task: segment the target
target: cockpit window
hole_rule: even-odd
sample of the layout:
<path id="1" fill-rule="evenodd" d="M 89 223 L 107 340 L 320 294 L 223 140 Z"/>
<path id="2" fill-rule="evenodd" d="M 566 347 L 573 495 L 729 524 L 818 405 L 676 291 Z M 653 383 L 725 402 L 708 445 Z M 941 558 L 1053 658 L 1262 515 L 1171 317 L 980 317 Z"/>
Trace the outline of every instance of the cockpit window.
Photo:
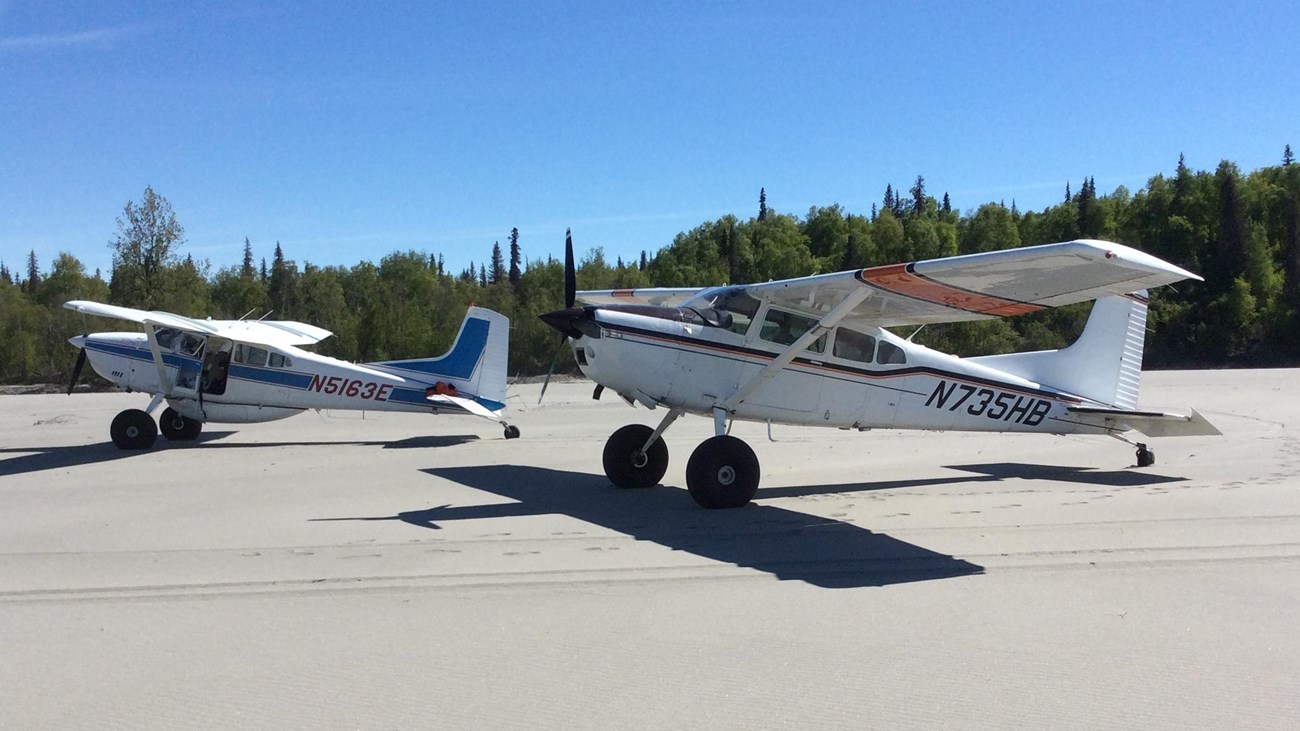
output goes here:
<path id="1" fill-rule="evenodd" d="M 833 355 L 840 358 L 866 363 L 872 362 L 876 345 L 876 339 L 872 336 L 842 327 L 837 329 L 833 347 Z"/>
<path id="2" fill-rule="evenodd" d="M 155 338 L 161 348 L 170 350 L 178 335 L 180 335 L 180 331 L 174 328 L 164 328 L 156 328 L 154 332 Z"/>
<path id="3" fill-rule="evenodd" d="M 758 336 L 763 340 L 788 346 L 814 326 L 815 322 L 813 318 L 772 308 L 766 313 Z M 821 353 L 825 351 L 826 336 L 822 335 L 807 348 L 806 352 Z"/>
<path id="4" fill-rule="evenodd" d="M 263 366 L 267 365 L 268 353 L 266 349 L 246 344 L 236 344 L 233 359 L 235 363 L 257 366 Z"/>
<path id="5" fill-rule="evenodd" d="M 199 336 L 173 328 L 161 327 L 154 330 L 155 337 L 161 349 L 192 357 L 199 357 L 206 339 Z"/>
<path id="6" fill-rule="evenodd" d="M 174 342 L 174 346 L 177 352 L 193 357 L 199 357 L 206 341 L 201 337 L 188 333 L 181 333 Z"/>
<path id="7" fill-rule="evenodd" d="M 290 358 L 280 353 L 272 352 L 269 356 L 268 365 L 273 368 L 291 368 L 293 364 Z"/>
<path id="8" fill-rule="evenodd" d="M 757 313 L 761 303 L 741 287 L 727 287 L 720 290 L 712 297 L 712 308 L 719 312 L 730 316 L 730 322 L 726 323 L 727 318 L 722 316 L 717 319 L 727 324 L 720 325 L 738 334 L 745 334 Z"/>

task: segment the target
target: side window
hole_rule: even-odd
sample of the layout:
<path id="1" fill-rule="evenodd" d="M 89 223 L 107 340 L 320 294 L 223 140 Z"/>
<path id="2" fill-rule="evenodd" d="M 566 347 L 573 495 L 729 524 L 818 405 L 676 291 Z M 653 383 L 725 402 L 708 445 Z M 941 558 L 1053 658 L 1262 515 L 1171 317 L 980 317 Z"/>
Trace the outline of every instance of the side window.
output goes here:
<path id="1" fill-rule="evenodd" d="M 811 328 L 815 319 L 801 315 L 771 308 L 766 313 L 758 336 L 763 340 L 783 345 L 791 344 Z M 822 353 L 825 349 L 826 337 L 822 335 L 805 350 L 811 353 Z"/>
<path id="2" fill-rule="evenodd" d="M 906 364 L 905 352 L 897 346 L 885 341 L 881 341 L 879 345 L 878 358 L 878 362 L 882 364 Z"/>
<path id="3" fill-rule="evenodd" d="M 292 360 L 282 354 L 273 352 L 269 356 L 268 365 L 273 368 L 292 368 Z"/>
<path id="4" fill-rule="evenodd" d="M 845 328 L 839 328 L 836 332 L 833 349 L 833 355 L 840 358 L 866 363 L 872 362 L 876 344 L 875 337 Z"/>
<path id="5" fill-rule="evenodd" d="M 234 362 L 244 364 L 256 366 L 265 366 L 267 362 L 268 353 L 265 349 L 245 344 L 239 344 L 235 346 Z"/>

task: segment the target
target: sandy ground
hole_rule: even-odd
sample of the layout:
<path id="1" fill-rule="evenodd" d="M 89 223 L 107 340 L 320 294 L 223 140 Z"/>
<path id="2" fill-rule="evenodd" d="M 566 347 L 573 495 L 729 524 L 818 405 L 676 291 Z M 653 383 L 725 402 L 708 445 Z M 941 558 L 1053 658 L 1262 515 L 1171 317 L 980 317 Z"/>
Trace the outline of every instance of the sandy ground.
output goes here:
<path id="1" fill-rule="evenodd" d="M 663 487 L 618 491 L 603 478 L 599 453 L 610 431 L 628 422 L 655 423 L 661 413 L 629 408 L 614 396 L 592 402 L 589 382 L 554 384 L 540 408 L 535 384 L 519 386 L 510 407 L 524 437 L 506 442 L 497 426 L 477 419 L 335 412 L 258 425 L 209 428 L 198 443 L 123 454 L 107 440 L 113 414 L 146 403 L 139 394 L 9 395 L 0 404 L 0 728 L 850 727 L 1116 727 L 1297 728 L 1300 717 L 1300 370 L 1148 373 L 1142 394 L 1145 408 L 1196 406 L 1226 433 L 1223 437 L 1156 440 L 1157 465 L 1137 470 L 1131 448 L 1111 439 L 807 429 L 736 425 L 763 461 L 762 486 L 755 504 L 733 512 L 698 510 L 683 489 L 685 459 L 712 428 L 706 418 L 683 418 L 667 433 L 672 459 Z"/>

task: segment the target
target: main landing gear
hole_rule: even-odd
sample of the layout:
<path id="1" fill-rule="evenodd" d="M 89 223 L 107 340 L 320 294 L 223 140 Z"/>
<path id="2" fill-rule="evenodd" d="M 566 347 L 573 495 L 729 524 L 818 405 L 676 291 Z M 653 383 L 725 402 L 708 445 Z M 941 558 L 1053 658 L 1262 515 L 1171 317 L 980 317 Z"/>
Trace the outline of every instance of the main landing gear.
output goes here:
<path id="1" fill-rule="evenodd" d="M 508 440 L 518 438 L 520 435 L 520 431 L 517 426 L 508 424 L 504 426 L 504 438 Z"/>
<path id="2" fill-rule="evenodd" d="M 110 435 L 115 445 L 121 450 L 140 450 L 152 447 L 158 434 L 158 428 L 153 419 L 147 412 L 139 409 L 128 409 L 118 414 L 113 420 L 110 427 Z"/>
<path id="3" fill-rule="evenodd" d="M 759 462 L 753 450 L 741 439 L 720 433 L 699 445 L 690 456 L 686 470 L 688 492 L 699 505 L 706 508 L 737 508 L 749 503 L 756 493 L 760 475 Z M 603 454 L 603 463 L 606 475 L 615 486 L 623 488 L 641 488 L 658 484 L 667 470 L 668 448 L 661 438 L 664 431 L 683 412 L 673 409 L 655 430 L 640 424 L 626 426 L 614 432 L 606 443 Z M 716 429 L 720 432 L 724 420 L 715 418 Z"/>
<path id="4" fill-rule="evenodd" d="M 161 415 L 159 420 L 156 424 L 148 410 L 129 409 L 119 413 L 113 420 L 110 427 L 110 435 L 113 442 L 120 450 L 139 450 L 148 449 L 153 446 L 160 431 L 164 437 L 170 441 L 194 441 L 199 435 L 203 426 L 202 422 L 185 417 L 169 407 Z"/>
<path id="5" fill-rule="evenodd" d="M 203 426 L 202 422 L 184 417 L 169 406 L 162 414 L 159 420 L 159 424 L 162 435 L 170 441 L 193 441 L 200 435 Z"/>

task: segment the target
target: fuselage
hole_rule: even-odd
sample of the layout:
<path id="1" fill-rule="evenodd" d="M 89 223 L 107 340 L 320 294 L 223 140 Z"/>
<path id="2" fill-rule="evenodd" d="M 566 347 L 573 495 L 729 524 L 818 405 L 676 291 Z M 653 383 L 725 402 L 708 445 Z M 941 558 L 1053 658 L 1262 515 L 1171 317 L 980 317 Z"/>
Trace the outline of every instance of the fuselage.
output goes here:
<path id="1" fill-rule="evenodd" d="M 567 331 L 580 369 L 591 379 L 631 401 L 707 415 L 755 379 L 765 379 L 729 411 L 730 418 L 844 428 L 874 428 L 1104 434 L 1107 430 L 1073 419 L 1068 408 L 1095 405 L 1089 400 L 904 340 L 881 328 L 840 325 L 831 329 L 783 367 L 763 372 L 798 336 L 809 329 L 816 315 L 753 303 L 742 312 L 675 308 L 605 306 L 583 308 Z"/>
<path id="2" fill-rule="evenodd" d="M 203 337 L 159 329 L 159 343 L 163 361 L 163 384 L 146 334 L 135 332 L 98 333 L 71 339 L 74 345 L 83 348 L 94 371 L 126 390 L 148 393 L 167 393 L 167 403 L 183 416 L 205 422 L 248 423 L 281 419 L 309 409 L 335 409 L 465 413 L 457 409 L 441 407 L 426 400 L 431 389 L 456 389 L 455 379 L 422 378 L 418 371 L 389 364 L 354 364 L 289 346 L 270 346 L 237 342 L 215 336 Z M 495 411 L 504 405 L 479 399 L 485 407 Z"/>

